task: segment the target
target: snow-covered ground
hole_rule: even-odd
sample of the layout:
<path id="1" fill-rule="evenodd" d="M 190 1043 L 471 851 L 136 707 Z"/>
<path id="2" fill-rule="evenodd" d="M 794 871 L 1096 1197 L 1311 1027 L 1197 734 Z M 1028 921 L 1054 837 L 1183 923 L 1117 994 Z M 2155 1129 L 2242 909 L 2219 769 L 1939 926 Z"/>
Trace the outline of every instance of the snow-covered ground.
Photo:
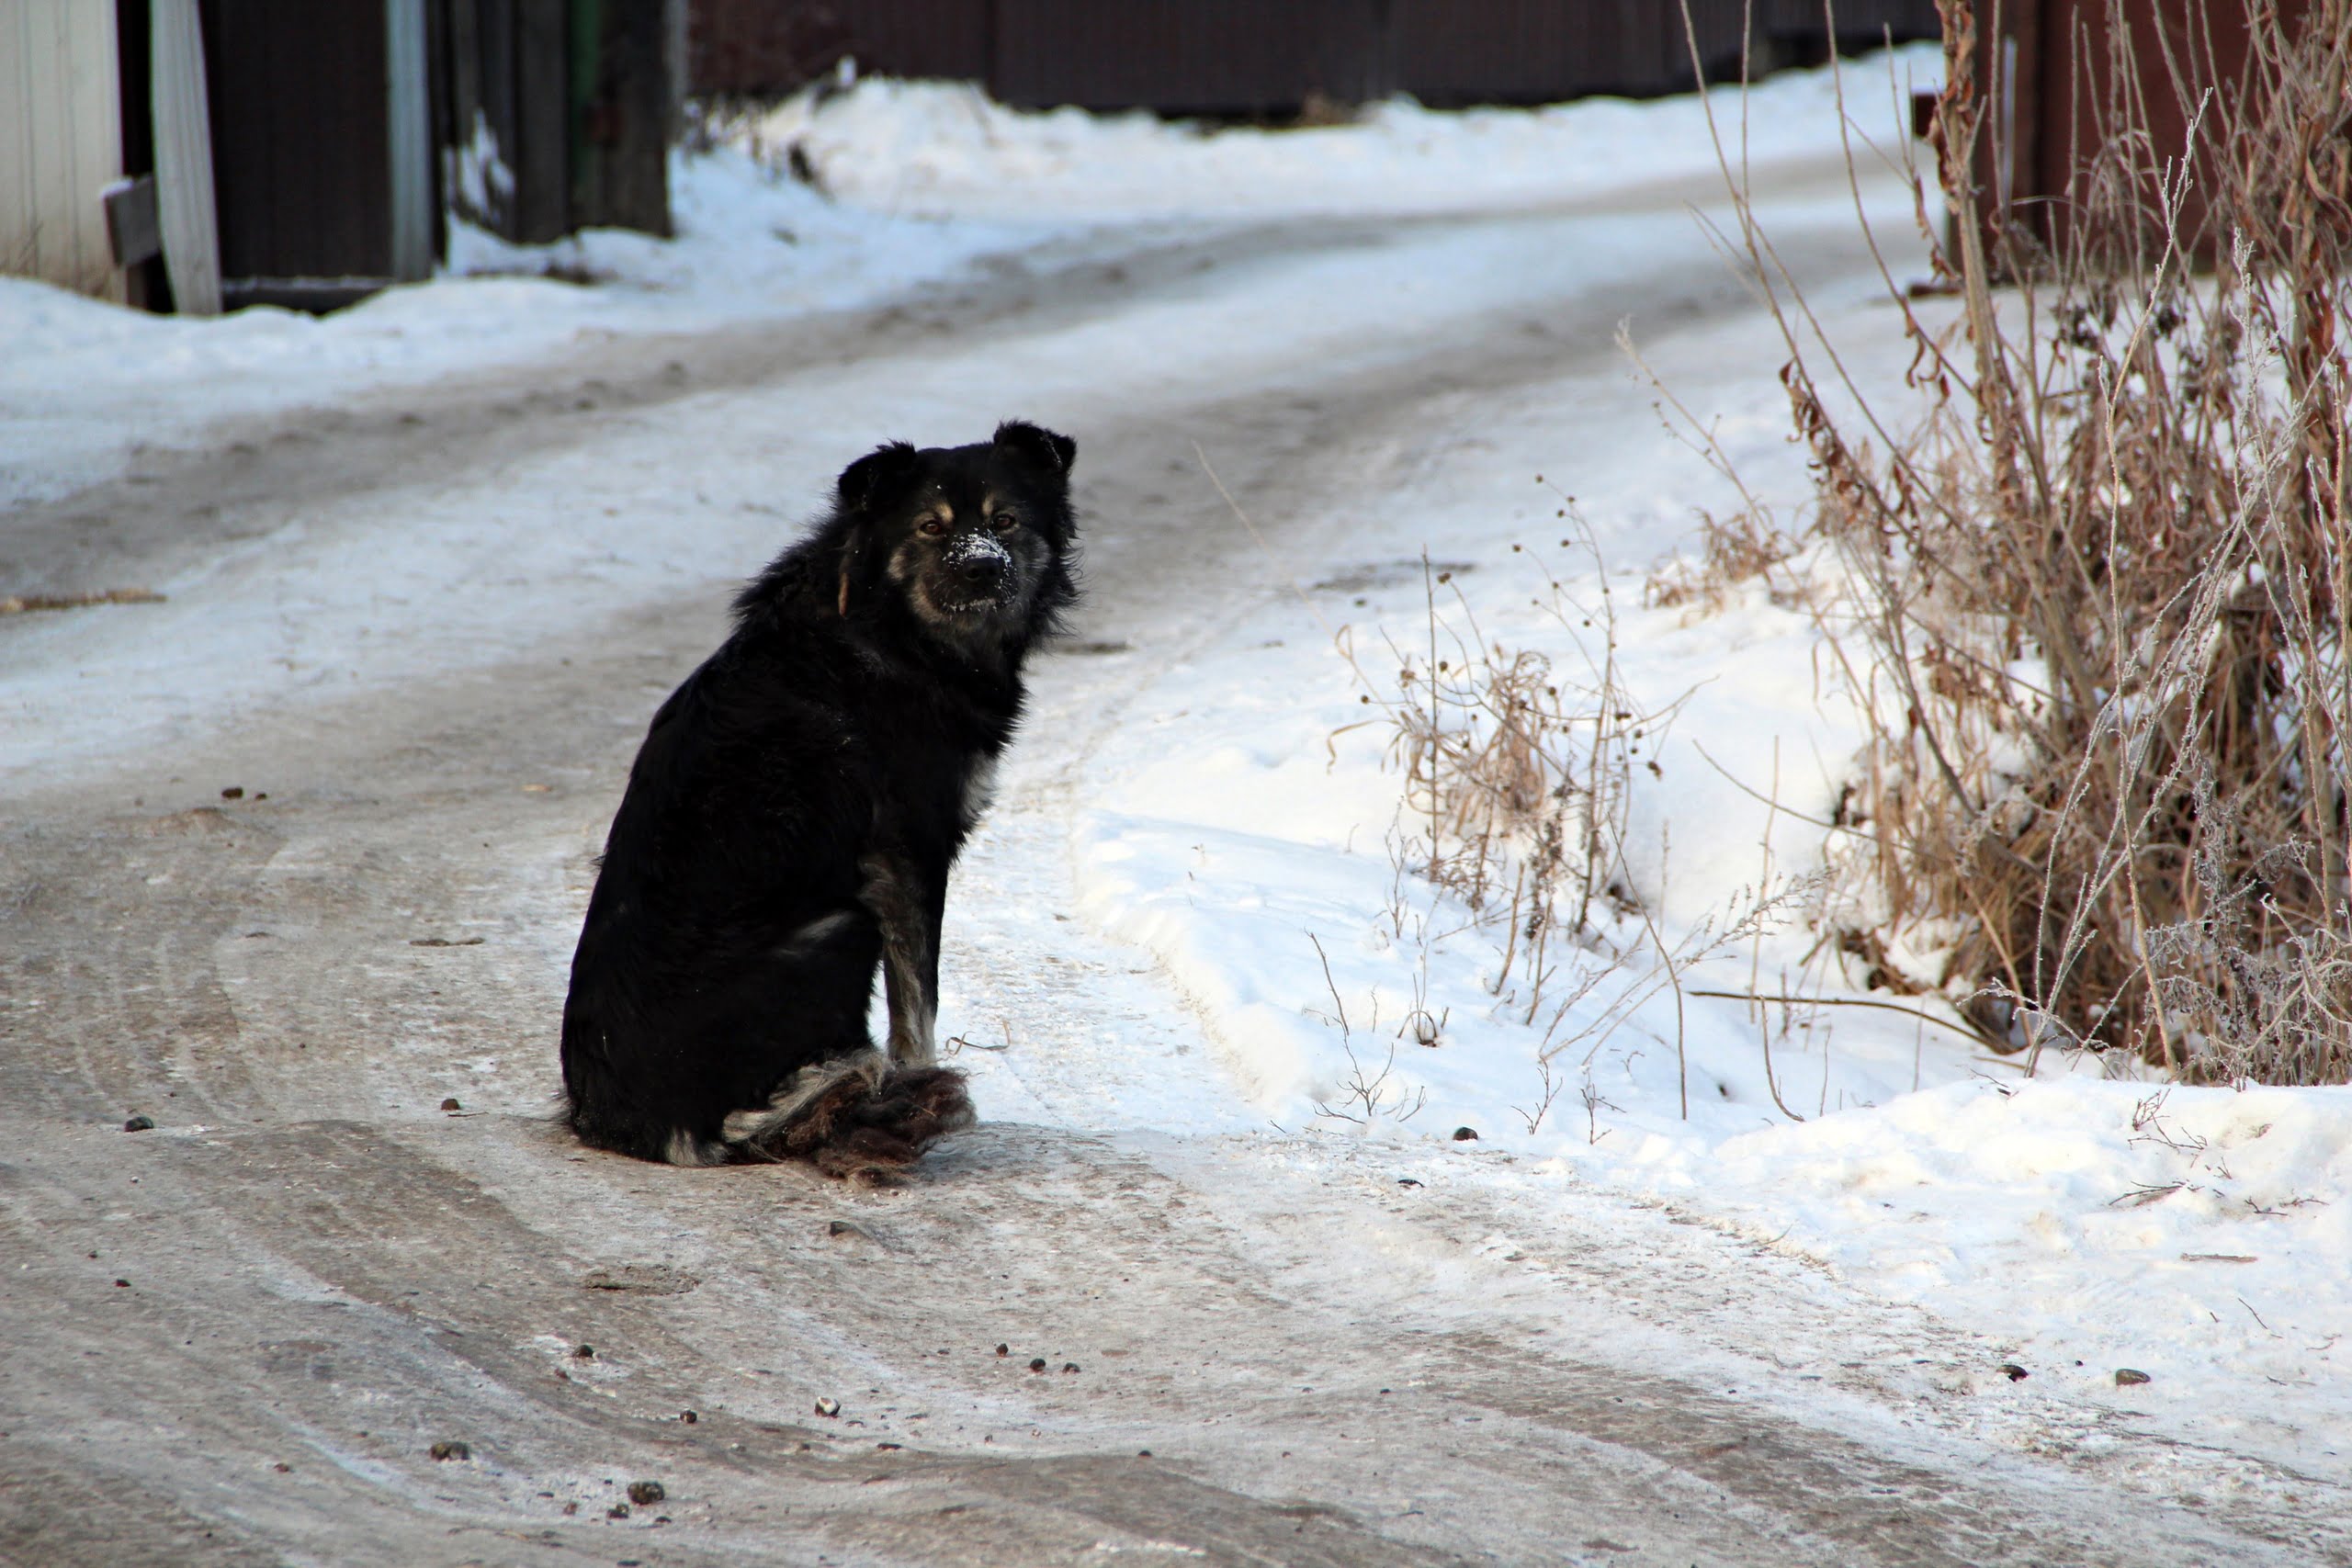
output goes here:
<path id="1" fill-rule="evenodd" d="M 1136 700 L 1136 721 L 1102 758 L 1076 849 L 1092 918 L 1159 955 L 1210 1018 L 1238 1090 L 1280 1124 L 1403 1142 L 1454 1135 L 1541 1158 L 1560 1180 L 1644 1193 L 1825 1265 L 1876 1294 L 1922 1305 L 2003 1341 L 2031 1379 L 2181 1432 L 2342 1476 L 2351 1457 L 2352 1089 L 2188 1089 L 2088 1060 L 1996 1058 L 1952 1028 L 1873 1009 L 1824 1008 L 1797 1024 L 1694 989 L 1874 999 L 1815 953 L 1819 931 L 1802 916 L 1687 970 L 1680 1010 L 1637 919 L 1607 926 L 1623 967 L 1592 952 L 1564 954 L 1547 1002 L 1531 997 L 1524 955 L 1498 997 L 1507 931 L 1397 869 L 1391 841 L 1416 829 L 1368 696 L 1394 696 L 1400 653 L 1426 668 L 1432 562 L 1444 658 L 1474 617 L 1487 643 L 1546 651 L 1564 678 L 1587 679 L 1601 632 L 1559 604 L 1600 615 L 1601 575 L 1556 514 L 1569 493 L 1607 564 L 1625 683 L 1649 712 L 1684 702 L 1633 770 L 1628 861 L 1669 950 L 1752 897 L 1752 889 L 1816 869 L 1859 734 L 1809 616 L 1749 583 L 1718 611 L 1644 607 L 1644 579 L 1663 551 L 1687 541 L 1692 509 L 1734 502 L 1632 389 L 1571 381 L 1479 422 L 1370 496 L 1333 497 L 1351 516 L 1351 555 L 1283 563 L 1301 588 L 1231 623 Z M 1698 402 L 1745 479 L 1791 514 L 1806 479 L 1770 367 L 1776 340 L 1761 321 L 1647 344 L 1644 356 L 1686 402 Z M 1891 312 L 1865 302 L 1831 313 L 1830 333 L 1882 387 L 1900 386 Z M 1563 1014 L 1557 1001 L 1589 973 L 1599 983 Z M 1329 626 L 1354 650 L 1365 680 L 1336 651 Z M 1444 1021 L 1431 1047 L 1419 1018 Z"/>
<path id="2" fill-rule="evenodd" d="M 1323 555 L 1267 563 L 1281 590 L 1204 609 L 1182 657 L 1138 676 L 1125 728 L 1087 762 L 1068 843 L 1084 919 L 1154 955 L 1204 1022 L 1224 1077 L 1219 1100 L 1125 1099 L 1118 1113 L 1176 1131 L 1272 1124 L 1304 1140 L 1371 1139 L 1409 1157 L 1509 1158 L 1517 1201 L 1582 1187 L 1655 1198 L 1997 1339 L 2038 1388 L 2342 1482 L 2352 1452 L 2352 1090 L 2172 1089 L 2049 1059 L 2033 1080 L 1946 1029 L 1862 1009 L 1822 1010 L 1806 1028 L 1690 990 L 1850 989 L 1797 919 L 1690 968 L 1677 994 L 1653 984 L 1656 942 L 1628 915 L 1611 931 L 1623 963 L 1560 949 L 1545 1002 L 1520 972 L 1496 994 L 1504 935 L 1396 864 L 1400 787 L 1371 697 L 1392 694 L 1396 654 L 1429 637 L 1432 564 L 1446 625 L 1572 668 L 1597 652 L 1607 585 L 1623 680 L 1645 709 L 1683 704 L 1633 769 L 1627 871 L 1669 950 L 1758 886 L 1811 871 L 1857 738 L 1808 616 L 1748 586 L 1713 612 L 1645 604 L 1645 580 L 1729 493 L 1665 426 L 1640 378 L 1623 367 L 1474 400 L 1329 500 L 1293 536 L 1335 541 Z M 1176 390 L 1349 355 L 1379 367 L 1383 322 L 1477 312 L 1566 254 L 1567 230 L 1481 228 L 1481 211 L 1541 212 L 1634 184 L 1705 179 L 1716 159 L 1695 100 L 1449 116 L 1389 105 L 1348 128 L 1204 133 L 1136 118 L 1012 115 L 957 88 L 870 82 L 741 127 L 737 144 L 678 162 L 679 242 L 604 233 L 530 254 L 466 238 L 455 274 L 576 268 L 605 282 L 454 275 L 322 321 L 260 310 L 216 322 L 141 319 L 17 280 L 0 281 L 0 505 L 55 496 L 120 472 L 141 446 L 200 444 L 212 423 L 515 361 L 600 335 L 694 331 L 888 299 L 1008 254 L 1082 254 L 1141 223 L 1204 235 L 1276 219 L 1396 220 L 1384 248 L 1272 267 L 1205 332 L 1199 300 L 1166 296 L 1001 354 L 991 368 L 1037 415 L 1085 434 L 1091 366 L 1154 363 Z M 944 392 L 850 369 L 784 438 L 743 422 L 696 462 L 697 505 L 678 513 L 675 455 L 652 426 L 560 461 L 612 502 L 605 516 L 546 513 L 526 463 L 499 498 L 417 480 L 399 548 L 333 508 L 181 583 L 137 626 L 105 609 L 19 632 L 0 683 L 0 778 L 58 778 L 332 684 L 398 682 L 488 664 L 570 623 L 678 586 L 684 558 L 752 560 L 774 537 L 773 496 L 815 497 L 830 467 L 883 434 L 963 440 Z M 1788 522 L 1802 511 L 1805 477 L 1775 380 L 1778 336 L 1761 317 L 1643 337 L 1644 356 Z M 1842 152 L 1831 79 L 1818 73 L 1770 82 L 1749 102 L 1756 166 L 1800 167 Z M 1572 260 L 1598 281 L 1639 276 L 1706 243 L 1690 217 L 1672 208 L 1581 221 Z M 1826 323 L 1864 378 L 1894 389 L 1904 365 L 1891 313 L 1860 292 L 1824 301 Z M 1857 132 L 1883 145 L 1899 119 L 1883 63 L 1847 76 Z M 942 1030 L 985 1039 L 993 1024 L 958 986 L 951 957 Z M 1900 241 L 1908 200 L 1879 180 L 1868 205 Z M 831 196 L 778 174 L 797 143 Z M 1837 188 L 1773 209 L 1816 220 Z"/>
<path id="3" fill-rule="evenodd" d="M 842 94 L 796 98 L 705 153 L 673 158 L 673 242 L 604 229 L 548 247 L 515 248 L 459 222 L 442 279 L 390 292 L 327 319 L 262 308 L 213 322 L 133 315 L 24 279 L 0 279 L 0 501 L 58 494 L 110 476 L 143 446 L 187 445 L 220 418 L 304 406 L 367 386 L 413 385 L 616 333 L 707 331 L 886 299 L 966 272 L 978 258 L 1055 247 L 1075 255 L 1107 230 L 1319 214 L 1407 214 L 1541 206 L 1660 180 L 1708 178 L 1716 163 L 1690 99 L 1636 105 L 1608 100 L 1525 113 L 1430 114 L 1406 103 L 1374 107 L 1362 125 L 1284 132 L 1191 130 L 1148 119 L 1009 112 L 962 86 L 874 80 Z M 1750 155 L 1759 165 L 1835 152 L 1834 88 L 1826 75 L 1804 73 L 1759 86 Z M 1892 90 L 1883 70 L 1853 85 L 1877 103 Z M 791 174 L 796 144 L 812 173 L 835 201 Z M 1931 69 L 1932 57 L 1915 50 L 1903 57 L 1905 72 Z M 1729 115 L 1737 95 L 1714 95 Z"/>
<path id="4" fill-rule="evenodd" d="M 1538 109 L 1430 112 L 1405 99 L 1372 106 L 1353 123 L 1269 132 L 1173 128 L 1146 114 L 1104 118 L 1069 108 L 1041 114 L 1005 109 L 968 85 L 866 80 L 840 95 L 803 95 L 744 127 L 747 144 L 774 155 L 797 145 L 835 192 L 865 208 L 898 213 L 1095 222 L 1145 219 L 1469 212 L 1487 206 L 1521 209 L 1609 190 L 1715 175 L 1718 164 L 1695 98 L 1636 102 L 1603 98 Z M 1835 152 L 1838 80 L 1823 72 L 1772 78 L 1753 89 L 1743 149 L 1736 88 L 1713 94 L 1732 153 L 1761 165 Z M 1941 68 L 1934 51 L 1914 48 L 1843 80 L 1859 124 L 1895 127 L 1913 76 L 1931 79 Z"/>

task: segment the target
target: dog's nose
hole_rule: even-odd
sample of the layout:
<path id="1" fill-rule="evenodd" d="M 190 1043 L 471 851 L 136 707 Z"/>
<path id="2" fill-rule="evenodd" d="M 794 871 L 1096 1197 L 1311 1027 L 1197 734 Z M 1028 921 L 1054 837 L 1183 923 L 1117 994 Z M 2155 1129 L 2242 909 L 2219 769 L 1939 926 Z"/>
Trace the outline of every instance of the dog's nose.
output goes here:
<path id="1" fill-rule="evenodd" d="M 1007 562 L 1001 554 L 975 552 L 965 555 L 955 566 L 956 574 L 961 584 L 975 590 L 992 590 L 1001 585 L 1006 573 Z"/>

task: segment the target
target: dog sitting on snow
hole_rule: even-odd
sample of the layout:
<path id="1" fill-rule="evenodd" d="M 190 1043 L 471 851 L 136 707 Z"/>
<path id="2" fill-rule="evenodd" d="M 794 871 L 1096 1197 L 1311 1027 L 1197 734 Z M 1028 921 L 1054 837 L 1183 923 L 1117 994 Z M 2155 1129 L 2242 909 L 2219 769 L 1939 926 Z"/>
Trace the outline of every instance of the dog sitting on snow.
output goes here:
<path id="1" fill-rule="evenodd" d="M 988 800 L 993 771 L 1023 713 L 1023 659 L 1075 598 L 1070 438 L 1013 421 L 985 443 L 948 449 L 884 446 L 842 472 L 832 512 L 739 595 L 733 635 L 662 705 L 640 748 L 608 839 L 573 962 L 560 1043 L 568 1124 L 587 1144 L 677 1165 L 801 1158 L 833 1175 L 879 1178 L 907 1167 L 936 1138 L 974 1120 L 961 1073 L 937 1066 L 934 1028 L 943 908 L 950 869 Z M 889 1021 L 887 1049 L 874 1046 L 865 1021 L 877 964 L 883 971 Z"/>

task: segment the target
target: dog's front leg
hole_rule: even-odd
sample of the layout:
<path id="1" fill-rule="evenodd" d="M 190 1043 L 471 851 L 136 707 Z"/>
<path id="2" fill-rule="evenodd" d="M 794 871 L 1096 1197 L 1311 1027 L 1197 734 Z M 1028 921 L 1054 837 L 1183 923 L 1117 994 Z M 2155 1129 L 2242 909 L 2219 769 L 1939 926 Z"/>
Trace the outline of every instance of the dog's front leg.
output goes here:
<path id="1" fill-rule="evenodd" d="M 865 878 L 862 900 L 876 918 L 882 938 L 885 989 L 889 1019 L 888 1057 L 900 1067 L 931 1066 L 937 1058 L 934 1031 L 937 1006 L 938 942 L 944 906 L 944 887 L 934 888 L 918 874 L 910 859 L 897 853 L 875 852 L 860 863 Z"/>

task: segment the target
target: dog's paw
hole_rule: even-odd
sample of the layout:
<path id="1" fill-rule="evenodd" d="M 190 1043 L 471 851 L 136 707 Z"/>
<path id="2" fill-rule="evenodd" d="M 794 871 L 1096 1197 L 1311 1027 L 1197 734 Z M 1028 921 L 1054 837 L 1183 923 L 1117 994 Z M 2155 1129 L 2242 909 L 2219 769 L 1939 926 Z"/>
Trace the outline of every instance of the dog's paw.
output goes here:
<path id="1" fill-rule="evenodd" d="M 808 1103 L 793 1122 L 745 1146 L 751 1157 L 802 1161 L 835 1178 L 877 1184 L 899 1179 L 940 1137 L 975 1124 L 976 1117 L 962 1074 L 955 1069 L 933 1067 L 894 1072 L 872 1086 L 860 1075 L 847 1075 Z"/>
<path id="2" fill-rule="evenodd" d="M 872 1100 L 859 1111 L 859 1120 L 867 1126 L 884 1130 L 921 1150 L 945 1134 L 972 1126 L 977 1120 L 963 1074 L 952 1068 L 928 1067 L 898 1072 L 886 1080 Z"/>

